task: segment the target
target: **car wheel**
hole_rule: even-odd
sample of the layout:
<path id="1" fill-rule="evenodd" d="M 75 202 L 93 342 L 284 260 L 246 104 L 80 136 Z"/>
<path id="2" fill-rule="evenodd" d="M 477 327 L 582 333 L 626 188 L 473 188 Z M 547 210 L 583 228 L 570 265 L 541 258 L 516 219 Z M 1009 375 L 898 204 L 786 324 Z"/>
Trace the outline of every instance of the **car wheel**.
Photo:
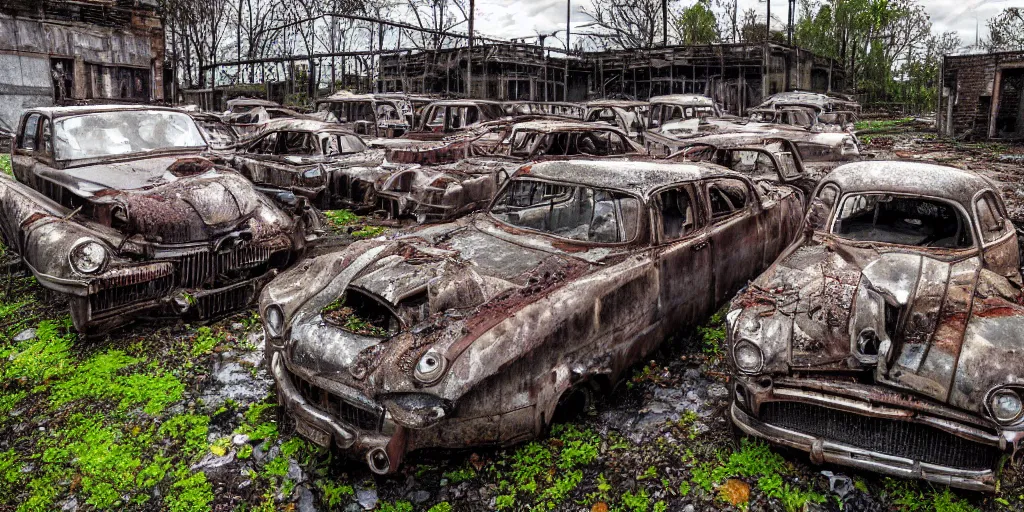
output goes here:
<path id="1" fill-rule="evenodd" d="M 577 384 L 563 393 L 559 400 L 552 417 L 551 424 L 562 423 L 569 422 L 577 418 L 588 410 L 594 402 L 594 386 L 588 380 Z"/>

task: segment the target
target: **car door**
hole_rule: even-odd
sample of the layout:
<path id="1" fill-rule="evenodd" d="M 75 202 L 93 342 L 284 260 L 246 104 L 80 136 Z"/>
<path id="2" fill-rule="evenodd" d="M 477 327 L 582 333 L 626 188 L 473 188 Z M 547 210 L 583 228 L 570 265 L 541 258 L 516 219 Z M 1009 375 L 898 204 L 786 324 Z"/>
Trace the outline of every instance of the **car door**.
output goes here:
<path id="1" fill-rule="evenodd" d="M 722 177 L 703 181 L 703 192 L 708 214 L 714 279 L 714 302 L 718 305 L 728 299 L 763 268 L 764 229 L 759 211 L 760 206 L 757 202 L 749 181 L 735 177 Z"/>
<path id="2" fill-rule="evenodd" d="M 705 225 L 704 213 L 694 184 L 682 184 L 662 189 L 654 193 L 651 200 L 652 216 L 652 232 L 657 246 L 660 284 L 659 315 L 666 324 L 667 332 L 698 322 L 707 316 L 714 306 L 712 270 L 712 253 Z"/>
<path id="3" fill-rule="evenodd" d="M 35 188 L 36 184 L 33 169 L 37 164 L 36 153 L 40 148 L 40 138 L 39 134 L 41 124 L 47 120 L 39 113 L 30 113 L 25 115 L 15 139 L 11 160 L 13 173 L 18 180 Z"/>
<path id="4" fill-rule="evenodd" d="M 1013 235 L 1015 231 L 1011 222 L 1006 218 L 1003 207 L 992 191 L 986 190 L 976 196 L 974 204 L 975 213 L 982 239 L 983 249 L 983 259 L 985 268 L 1003 276 L 1021 287 L 1021 281 L 1018 243 Z"/>
<path id="5" fill-rule="evenodd" d="M 250 144 L 244 153 L 239 153 L 236 157 L 236 167 L 239 172 L 257 184 L 271 184 L 268 174 L 268 166 L 274 157 L 278 144 L 279 132 L 272 132 L 267 134 Z"/>

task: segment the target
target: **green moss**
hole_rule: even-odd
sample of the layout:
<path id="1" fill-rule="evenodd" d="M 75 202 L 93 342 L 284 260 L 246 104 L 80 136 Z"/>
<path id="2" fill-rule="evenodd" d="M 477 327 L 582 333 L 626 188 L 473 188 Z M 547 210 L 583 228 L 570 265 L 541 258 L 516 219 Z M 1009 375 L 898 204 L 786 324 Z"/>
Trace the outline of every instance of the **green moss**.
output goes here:
<path id="1" fill-rule="evenodd" d="M 12 449 L 0 453 L 0 481 L 6 485 L 0 486 L 0 497 L 6 497 L 13 488 L 21 481 L 22 477 L 21 471 L 22 465 L 18 458 L 17 453 Z"/>
<path id="2" fill-rule="evenodd" d="M 15 346 L 0 351 L 0 359 L 5 361 L 0 374 L 0 382 L 16 382 L 22 386 L 27 387 L 42 385 L 67 374 L 74 368 L 74 362 L 68 353 L 76 338 L 74 334 L 65 332 L 57 322 L 47 320 L 40 323 L 37 327 L 35 339 L 24 341 Z"/>
<path id="3" fill-rule="evenodd" d="M 117 350 L 111 350 L 93 357 L 78 366 L 70 377 L 55 384 L 52 388 L 50 398 L 51 405 L 56 408 L 78 400 L 109 400 L 115 402 L 122 411 L 139 404 L 144 404 L 143 409 L 147 414 L 157 415 L 168 405 L 181 399 L 184 389 L 184 384 L 171 374 L 164 371 L 155 363 L 148 365 L 145 373 L 131 373 L 125 374 L 124 370 L 140 363 L 139 359 L 127 355 Z"/>
<path id="4" fill-rule="evenodd" d="M 380 512 L 413 512 L 414 509 L 411 503 L 407 501 L 398 501 L 393 504 L 385 502 L 381 502 L 377 510 Z"/>
<path id="5" fill-rule="evenodd" d="M 364 227 L 351 233 L 354 238 L 361 239 L 367 239 L 376 237 L 381 235 L 386 232 L 386 228 L 381 226 L 364 226 Z"/>
<path id="6" fill-rule="evenodd" d="M 328 220 L 333 224 L 337 226 L 345 226 L 356 223 L 360 220 L 360 217 L 351 211 L 342 209 L 344 210 L 332 210 L 324 211 L 323 213 Z"/>
<path id="7" fill-rule="evenodd" d="M 642 489 L 639 492 L 635 493 L 627 491 L 621 496 L 621 503 L 624 510 L 631 512 L 647 512 L 649 505 L 649 498 L 646 490 Z"/>
<path id="8" fill-rule="evenodd" d="M 187 459 L 193 459 L 203 454 L 206 448 L 209 420 L 207 416 L 185 414 L 175 416 L 166 421 L 160 426 L 159 434 L 179 442 L 182 455 Z"/>
<path id="9" fill-rule="evenodd" d="M 327 505 L 332 509 L 336 508 L 346 501 L 346 499 L 354 494 L 354 488 L 350 485 L 337 483 L 328 479 L 320 479 L 316 481 L 316 485 L 319 489 L 321 493 L 321 502 Z"/>
<path id="10" fill-rule="evenodd" d="M 467 468 L 462 468 L 452 471 L 443 473 L 442 477 L 449 481 L 449 484 L 457 484 L 475 477 L 477 473 L 472 468 L 466 467 Z"/>
<path id="11" fill-rule="evenodd" d="M 192 345 L 192 353 L 193 357 L 198 357 L 210 353 L 217 345 L 222 344 L 225 340 L 223 333 L 219 332 L 215 333 L 208 327 L 200 327 Z"/>
<path id="12" fill-rule="evenodd" d="M 885 478 L 884 483 L 885 493 L 900 512 L 923 512 L 927 511 L 942 512 L 978 512 L 977 508 L 959 497 L 948 488 L 944 488 L 940 491 L 930 488 L 926 490 L 921 488 L 920 484 L 916 481 L 901 480 L 893 478 Z"/>
<path id="13" fill-rule="evenodd" d="M 8 175 L 13 177 L 13 171 L 11 163 L 11 159 L 10 155 L 4 154 L 0 156 L 0 172 Z"/>
<path id="14" fill-rule="evenodd" d="M 722 344 L 725 340 L 725 329 L 723 312 L 719 311 L 712 316 L 705 325 L 696 328 L 701 340 L 701 351 L 708 359 L 715 360 L 719 359 L 722 355 Z"/>
<path id="15" fill-rule="evenodd" d="M 856 131 L 874 131 L 891 129 L 897 127 L 912 124 L 915 118 L 909 117 L 906 118 L 886 120 L 867 120 L 855 122 L 854 127 Z"/>
<path id="16" fill-rule="evenodd" d="M 436 504 L 429 509 L 428 512 L 452 512 L 453 508 L 450 503 L 446 502 L 441 502 Z"/>
<path id="17" fill-rule="evenodd" d="M 170 512 L 205 512 L 211 510 L 210 506 L 214 499 L 212 488 L 203 472 L 191 473 L 184 469 L 175 474 L 176 479 L 165 499 L 165 504 Z"/>

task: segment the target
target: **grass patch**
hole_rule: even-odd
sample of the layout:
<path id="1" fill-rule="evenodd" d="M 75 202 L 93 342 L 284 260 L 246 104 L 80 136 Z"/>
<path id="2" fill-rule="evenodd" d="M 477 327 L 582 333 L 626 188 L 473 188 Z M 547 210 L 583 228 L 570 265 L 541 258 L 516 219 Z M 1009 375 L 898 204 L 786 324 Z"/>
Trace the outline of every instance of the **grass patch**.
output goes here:
<path id="1" fill-rule="evenodd" d="M 573 425 L 556 425 L 552 430 L 552 437 L 546 441 L 535 441 L 520 447 L 511 453 L 510 461 L 501 464 L 496 505 L 499 510 L 514 508 L 518 502 L 535 502 L 534 508 L 551 510 L 559 506 L 582 481 L 582 468 L 594 462 L 598 457 L 601 437 L 593 431 Z"/>
<path id="2" fill-rule="evenodd" d="M 857 121 L 854 126 L 855 131 L 881 131 L 895 128 L 911 124 L 914 122 L 914 118 L 910 117 L 905 118 L 878 120 L 867 120 Z"/>
<path id="3" fill-rule="evenodd" d="M 323 213 L 330 223 L 338 227 L 346 226 L 354 224 L 360 221 L 361 217 L 350 211 L 342 209 L 344 210 L 332 210 L 324 211 Z"/>
<path id="4" fill-rule="evenodd" d="M 386 228 L 382 226 L 364 226 L 360 229 L 352 232 L 351 234 L 354 238 L 361 239 L 367 239 L 376 237 L 381 235 L 385 233 Z"/>
<path id="5" fill-rule="evenodd" d="M 13 171 L 11 163 L 11 159 L 10 155 L 6 154 L 2 154 L 0 157 L 0 173 L 6 174 L 13 177 Z"/>
<path id="6" fill-rule="evenodd" d="M 884 480 L 884 493 L 901 512 L 978 512 L 978 509 L 959 497 L 948 488 L 944 488 L 940 491 L 935 489 L 922 489 L 920 482 L 890 478 Z"/>

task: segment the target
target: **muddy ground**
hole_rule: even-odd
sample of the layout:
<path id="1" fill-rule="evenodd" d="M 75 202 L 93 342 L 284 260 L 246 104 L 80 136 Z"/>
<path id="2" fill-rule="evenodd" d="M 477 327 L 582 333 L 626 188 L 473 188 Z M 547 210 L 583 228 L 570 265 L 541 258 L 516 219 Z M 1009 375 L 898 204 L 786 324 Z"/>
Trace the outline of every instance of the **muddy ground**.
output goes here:
<path id="1" fill-rule="evenodd" d="M 573 510 L 589 511 L 824 510 L 916 511 L 1019 510 L 1024 508 L 1024 485 L 1014 467 L 1005 467 L 999 493 L 983 495 L 828 466 L 811 466 L 804 454 L 779 450 L 735 437 L 723 412 L 728 398 L 726 370 L 719 345 L 724 334 L 717 316 L 698 329 L 674 335 L 610 395 L 600 397 L 588 411 L 537 441 L 506 448 L 412 454 L 398 475 L 374 477 L 362 464 L 313 447 L 294 435 L 292 422 L 280 416 L 262 355 L 262 333 L 254 311 L 243 312 L 207 325 L 145 321 L 101 339 L 82 339 L 71 332 L 65 305 L 18 269 L 17 262 L 6 256 L 0 264 L 0 511 L 168 510 L 173 511 L 380 511 Z M 977 169 L 1004 181 L 1011 205 L 1024 204 L 1020 174 L 1022 147 L 935 141 L 934 135 L 904 126 L 897 132 L 862 135 L 868 151 Z M 331 244 L 342 245 L 353 238 L 379 235 L 356 219 L 337 214 Z"/>

